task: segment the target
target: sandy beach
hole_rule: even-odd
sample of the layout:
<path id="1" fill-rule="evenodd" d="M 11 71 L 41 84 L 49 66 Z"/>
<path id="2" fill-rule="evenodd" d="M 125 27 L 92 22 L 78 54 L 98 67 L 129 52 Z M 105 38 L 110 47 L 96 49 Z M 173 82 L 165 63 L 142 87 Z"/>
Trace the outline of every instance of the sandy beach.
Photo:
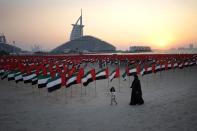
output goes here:
<path id="1" fill-rule="evenodd" d="M 165 71 L 140 77 L 145 104 L 140 106 L 130 106 L 129 104 L 131 92 L 130 85 L 133 79 L 134 78 L 129 79 L 126 81 L 120 80 L 120 89 L 119 86 L 119 79 L 114 79 L 109 85 L 110 86 L 115 86 L 117 93 L 117 99 L 118 105 L 110 106 L 110 97 L 107 92 L 108 88 L 108 84 L 107 80 L 102 80 L 94 82 L 85 88 L 79 85 L 75 85 L 68 89 L 64 88 L 55 92 L 49 94 L 46 89 L 37 90 L 37 86 L 32 86 L 29 84 L 20 83 L 16 85 L 14 81 L 9 82 L 7 80 L 0 80 L 0 131 L 64 131 L 132 131 L 196 131 L 197 129 L 197 66 L 189 67 L 188 68 Z M 122 69 L 121 74 L 124 73 Z M 95 88 L 95 83 L 96 85 L 96 91 Z"/>

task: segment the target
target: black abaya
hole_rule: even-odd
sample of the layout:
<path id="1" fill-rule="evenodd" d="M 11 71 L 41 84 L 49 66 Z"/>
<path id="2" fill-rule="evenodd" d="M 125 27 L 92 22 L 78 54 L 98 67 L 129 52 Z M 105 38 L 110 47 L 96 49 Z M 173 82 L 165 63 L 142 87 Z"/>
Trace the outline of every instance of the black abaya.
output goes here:
<path id="1" fill-rule="evenodd" d="M 140 81 L 138 78 L 135 78 L 130 88 L 132 88 L 131 98 L 130 105 L 131 105 L 141 104 L 139 105 L 144 104 L 144 101 L 142 97 L 142 93 Z"/>

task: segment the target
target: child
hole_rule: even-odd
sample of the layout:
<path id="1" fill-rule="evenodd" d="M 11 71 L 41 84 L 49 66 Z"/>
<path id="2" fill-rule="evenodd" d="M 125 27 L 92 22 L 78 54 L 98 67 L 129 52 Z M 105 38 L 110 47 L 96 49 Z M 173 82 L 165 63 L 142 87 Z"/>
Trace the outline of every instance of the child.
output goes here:
<path id="1" fill-rule="evenodd" d="M 111 94 L 111 104 L 112 106 L 114 101 L 117 106 L 116 95 L 115 88 L 112 86 L 110 90 Z"/>

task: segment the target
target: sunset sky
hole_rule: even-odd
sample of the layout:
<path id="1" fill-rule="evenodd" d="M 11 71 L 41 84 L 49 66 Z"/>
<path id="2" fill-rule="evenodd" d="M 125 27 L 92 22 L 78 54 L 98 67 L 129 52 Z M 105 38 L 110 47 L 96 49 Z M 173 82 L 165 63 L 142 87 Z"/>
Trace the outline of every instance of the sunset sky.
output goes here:
<path id="1" fill-rule="evenodd" d="M 3 32 L 6 36 L 8 42 L 16 41 L 17 46 L 27 50 L 34 44 L 39 45 L 45 50 L 50 50 L 67 41 L 69 41 L 70 33 L 72 28 L 71 24 L 75 23 L 80 15 L 80 9 L 83 8 L 83 13 L 84 35 L 91 35 L 111 43 L 119 49 L 124 50 L 129 48 L 129 46 L 136 45 L 140 45 L 151 46 L 152 48 L 165 49 L 180 47 L 187 47 L 189 43 L 197 43 L 197 4 L 197 0 L 0 0 L 0 32 Z M 197 44 L 193 45 L 197 48 Z"/>

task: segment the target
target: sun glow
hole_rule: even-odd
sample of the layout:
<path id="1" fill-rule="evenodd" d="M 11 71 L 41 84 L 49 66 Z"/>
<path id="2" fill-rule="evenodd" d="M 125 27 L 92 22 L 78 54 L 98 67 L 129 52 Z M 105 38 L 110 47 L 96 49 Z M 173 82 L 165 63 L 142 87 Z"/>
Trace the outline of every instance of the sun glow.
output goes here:
<path id="1" fill-rule="evenodd" d="M 168 34 L 166 33 L 162 33 L 159 35 L 160 34 L 154 35 L 153 34 L 150 38 L 150 41 L 152 45 L 153 48 L 160 49 L 169 49 L 171 47 L 174 40 L 175 39 L 171 33 L 171 36 L 168 32 Z"/>
<path id="2" fill-rule="evenodd" d="M 158 44 L 159 47 L 163 48 L 168 44 L 163 40 L 161 40 Z"/>

